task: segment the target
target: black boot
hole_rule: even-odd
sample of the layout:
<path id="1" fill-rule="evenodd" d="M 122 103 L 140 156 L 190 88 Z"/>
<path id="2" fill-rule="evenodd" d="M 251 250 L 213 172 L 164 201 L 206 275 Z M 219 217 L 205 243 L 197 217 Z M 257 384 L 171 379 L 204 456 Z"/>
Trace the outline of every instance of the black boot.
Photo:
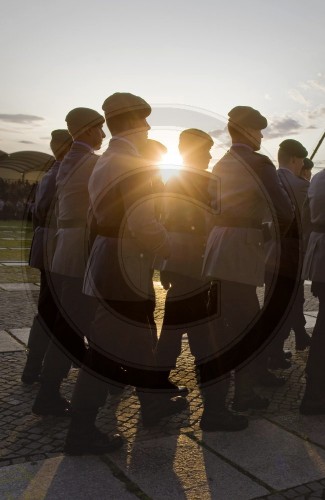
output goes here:
<path id="1" fill-rule="evenodd" d="M 41 385 L 40 389 L 35 399 L 32 409 L 33 413 L 39 416 L 48 416 L 50 415 L 54 416 L 67 417 L 71 416 L 71 408 L 70 401 L 61 396 L 59 390 L 60 386 L 60 382 L 47 381 L 43 381 Z"/>
<path id="2" fill-rule="evenodd" d="M 232 408 L 235 411 L 240 411 L 238 412 L 246 411 L 250 409 L 266 409 L 269 405 L 269 400 L 260 396 L 255 392 L 253 383 L 252 376 L 249 371 L 241 370 L 243 371 L 235 371 L 235 393 Z"/>
<path id="3" fill-rule="evenodd" d="M 323 388 L 323 386 L 318 384 L 312 383 L 311 377 L 306 376 L 306 383 L 305 392 L 302 400 L 300 405 L 299 412 L 304 415 L 314 415 L 325 414 L 325 398 Z"/>
<path id="4" fill-rule="evenodd" d="M 143 427 L 152 427 L 156 425 L 164 418 L 180 413 L 186 409 L 188 405 L 187 400 L 184 398 L 179 396 L 171 399 L 168 396 L 160 394 L 154 394 L 138 393 L 141 405 L 141 414 Z"/>
<path id="5" fill-rule="evenodd" d="M 160 389 L 166 390 L 172 396 L 180 396 L 185 397 L 188 395 L 189 391 L 187 387 L 185 386 L 179 386 L 175 384 L 169 380 L 170 372 L 172 371 L 168 370 L 166 371 L 162 371 L 156 372 L 157 380 L 157 387 Z"/>
<path id="6" fill-rule="evenodd" d="M 123 446 L 123 439 L 118 433 L 110 437 L 98 429 L 95 425 L 95 421 L 97 414 L 97 410 L 90 413 L 76 413 L 74 414 L 69 427 L 64 448 L 64 453 L 71 455 L 78 455 L 89 454 L 98 455 L 111 452 L 118 449 Z"/>
<path id="7" fill-rule="evenodd" d="M 32 328 L 31 326 L 28 342 L 28 351 L 26 363 L 21 378 L 22 382 L 27 385 L 31 385 L 35 382 L 39 382 L 44 357 L 49 343 L 49 338 L 44 325 L 37 314 L 33 321 Z"/>
<path id="8" fill-rule="evenodd" d="M 248 427 L 248 420 L 245 416 L 237 415 L 226 408 L 226 398 L 229 386 L 229 382 L 226 380 L 217 382 L 215 386 L 203 389 L 201 391 L 204 404 L 204 408 L 200 423 L 201 430 L 205 432 L 225 431 L 231 432 L 243 430 Z"/>
<path id="9" fill-rule="evenodd" d="M 303 351 L 309 347 L 310 347 L 311 343 L 311 338 L 304 329 L 301 333 L 300 331 L 299 334 L 295 332 L 295 343 L 296 351 Z"/>
<path id="10" fill-rule="evenodd" d="M 256 383 L 261 386 L 266 387 L 279 387 L 283 386 L 286 382 L 286 379 L 283 377 L 278 377 L 274 374 L 267 370 L 266 370 L 262 372 L 260 372 L 257 376 L 257 378 Z"/>

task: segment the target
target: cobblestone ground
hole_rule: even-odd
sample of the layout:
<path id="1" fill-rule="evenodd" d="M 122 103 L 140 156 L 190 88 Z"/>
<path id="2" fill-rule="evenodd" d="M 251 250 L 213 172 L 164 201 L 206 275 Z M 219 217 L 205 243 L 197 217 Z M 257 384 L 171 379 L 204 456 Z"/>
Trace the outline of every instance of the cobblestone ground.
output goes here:
<path id="1" fill-rule="evenodd" d="M 20 379 L 26 355 L 24 351 L 0 353 L 1 386 L 0 393 L 1 408 L 0 419 L 1 446 L 0 457 L 0 466 L 44 459 L 61 453 L 67 428 L 67 420 L 52 417 L 38 418 L 31 413 L 32 402 L 38 389 L 38 385 L 26 386 L 21 384 Z M 202 411 L 202 403 L 196 381 L 193 365 L 193 359 L 189 351 L 187 340 L 183 339 L 182 353 L 178 360 L 177 368 L 172 374 L 172 380 L 189 388 L 189 408 L 181 414 L 167 420 L 149 431 L 144 429 L 139 418 L 139 404 L 132 388 L 128 388 L 119 396 L 110 396 L 101 411 L 98 420 L 99 427 L 105 431 L 121 431 L 127 439 L 130 447 L 135 440 L 146 440 L 169 435 L 184 433 L 190 436 L 199 429 L 198 424 Z M 278 425 L 287 426 L 280 418 L 299 414 L 297 410 L 304 390 L 304 368 L 308 352 L 295 352 L 293 333 L 285 345 L 293 351 L 292 367 L 284 372 L 279 371 L 275 373 L 285 376 L 287 380 L 285 386 L 277 389 L 260 389 L 260 393 L 271 400 L 270 408 L 261 412 L 249 412 L 250 419 L 264 418 Z M 0 308 L 1 324 L 0 330 L 7 331 L 12 328 L 30 327 L 36 309 L 37 291 L 2 291 Z M 325 498 L 325 479 L 278 492 L 274 491 L 264 498 L 272 499 L 293 498 L 299 499 Z M 70 398 L 78 370 L 74 367 L 63 384 L 62 392 L 66 397 Z M 305 307 L 305 311 L 317 311 L 317 303 L 310 293 L 310 286 L 305 286 Z M 159 325 L 163 313 L 164 291 L 158 287 L 156 319 Z M 28 275 L 26 270 L 20 270 L 21 281 L 29 279 L 28 283 L 35 283 L 39 280 L 35 271 Z M 14 281 L 6 280 L 8 269 L 0 265 L 0 284 Z M 232 389 L 228 397 L 230 402 L 232 395 Z"/>

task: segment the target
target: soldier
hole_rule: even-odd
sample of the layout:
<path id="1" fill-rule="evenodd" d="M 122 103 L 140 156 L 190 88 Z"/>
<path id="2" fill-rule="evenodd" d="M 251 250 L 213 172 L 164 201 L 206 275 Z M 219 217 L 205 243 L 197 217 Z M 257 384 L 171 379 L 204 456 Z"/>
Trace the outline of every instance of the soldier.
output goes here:
<path id="1" fill-rule="evenodd" d="M 191 323 L 205 319 L 207 315 L 207 286 L 201 279 L 202 257 L 204 246 L 209 230 L 209 212 L 210 208 L 208 188 L 209 176 L 205 171 L 208 167 L 211 157 L 210 150 L 213 145 L 213 141 L 210 135 L 198 129 L 186 129 L 179 136 L 179 151 L 183 160 L 183 168 L 170 177 L 165 185 L 163 220 L 165 227 L 173 238 L 177 237 L 187 249 L 187 253 L 192 255 L 192 261 L 188 267 L 181 269 L 180 260 L 186 261 L 185 256 L 182 252 L 177 261 L 174 254 L 164 263 L 163 268 L 160 272 L 161 283 L 167 292 L 164 315 L 161 333 L 157 347 L 157 362 L 169 369 L 165 371 L 166 385 L 171 389 L 177 390 L 177 386 L 168 380 L 171 369 L 175 369 L 177 359 L 181 352 L 181 343 L 183 333 L 187 332 L 190 346 L 193 355 L 199 356 L 198 345 L 203 345 L 204 341 L 197 339 L 198 333 L 191 332 Z"/>
<path id="2" fill-rule="evenodd" d="M 325 267 L 324 263 L 325 253 L 325 206 L 324 202 L 325 190 L 325 170 L 322 170 L 312 178 L 308 192 L 307 202 L 304 208 L 304 212 L 307 211 L 305 219 L 310 219 L 311 225 L 311 230 L 304 262 L 303 273 L 302 272 L 303 279 L 308 279 L 312 281 L 311 290 L 314 296 L 319 299 L 319 309 L 317 318 L 313 333 L 310 350 L 306 367 L 306 387 L 300 408 L 300 413 L 307 415 L 325 414 L 325 399 L 324 394 L 325 372 L 324 368 L 325 338 Z"/>
<path id="3" fill-rule="evenodd" d="M 112 440 L 96 428 L 95 423 L 98 410 L 105 402 L 108 389 L 107 381 L 117 381 L 136 386 L 141 408 L 142 424 L 148 427 L 156 424 L 163 417 L 182 411 L 187 404 L 182 398 L 170 399 L 169 395 L 155 393 L 159 383 L 159 374 L 155 369 L 155 361 L 152 348 L 152 339 L 148 317 L 151 313 L 150 302 L 154 296 L 152 277 L 152 262 L 155 254 L 166 257 L 170 254 L 170 245 L 167 232 L 157 220 L 155 212 L 155 195 L 152 190 L 150 162 L 146 162 L 138 153 L 146 145 L 149 126 L 146 119 L 151 111 L 149 104 L 140 97 L 127 93 L 115 93 L 106 99 L 103 105 L 107 125 L 112 135 L 108 148 L 96 165 L 89 182 L 90 203 L 97 230 L 97 235 L 90 254 L 84 288 L 85 293 L 97 297 L 98 305 L 91 331 L 89 357 L 87 361 L 88 371 L 81 369 L 72 399 L 74 413 L 68 433 L 65 449 L 68 454 L 93 453 L 97 454 L 113 450 L 122 444 L 120 437 L 116 435 Z M 122 364 L 124 369 L 124 375 L 120 368 Z"/>
<path id="4" fill-rule="evenodd" d="M 225 404 L 224 384 L 220 382 L 207 388 L 201 384 L 206 377 L 213 378 L 214 372 L 207 374 L 204 361 L 215 352 L 215 344 L 213 335 L 210 329 L 207 310 L 208 292 L 209 283 L 201 279 L 202 263 L 205 243 L 211 227 L 211 218 L 210 199 L 208 190 L 210 175 L 206 172 L 211 158 L 210 150 L 213 145 L 213 141 L 210 135 L 198 129 L 186 129 L 179 136 L 179 150 L 182 157 L 184 167 L 167 181 L 165 188 L 165 207 L 164 222 L 172 239 L 177 238 L 178 243 L 182 243 L 183 252 L 177 256 L 172 255 L 161 272 L 161 282 L 167 291 L 164 316 L 161 334 L 157 346 L 157 361 L 165 378 L 165 388 L 186 395 L 187 387 L 178 387 L 168 380 L 171 369 L 175 368 L 177 359 L 181 352 L 181 342 L 183 333 L 187 333 L 190 350 L 195 360 L 204 407 L 200 425 L 201 429 L 208 432 L 218 431 L 237 431 L 247 427 L 248 423 L 246 418 L 228 411 Z"/>
<path id="5" fill-rule="evenodd" d="M 300 142 L 292 139 L 287 139 L 282 142 L 279 147 L 278 156 L 279 169 L 277 171 L 281 184 L 287 193 L 295 209 L 296 217 L 287 236 L 286 251 L 289 259 L 298 258 L 299 254 L 302 255 L 302 209 L 307 196 L 309 184 L 307 180 L 300 177 L 301 170 L 304 165 L 304 160 L 307 156 L 308 152 Z M 296 350 L 305 350 L 310 344 L 310 338 L 305 329 L 306 323 L 303 310 L 304 298 L 304 286 L 302 281 L 300 280 L 295 299 L 290 311 L 287 320 L 278 335 L 274 345 L 274 349 L 268 366 L 273 369 L 280 368 L 288 368 L 292 365 L 285 357 L 283 349 L 283 344 L 285 340 L 289 335 L 292 328 L 295 332 Z"/>
<path id="6" fill-rule="evenodd" d="M 261 131 L 267 126 L 267 119 L 256 110 L 247 106 L 237 106 L 229 112 L 228 130 L 232 140 L 232 147 L 215 166 L 213 172 L 218 182 L 211 182 L 210 187 L 213 207 L 217 209 L 215 225 L 210 234 L 207 244 L 204 265 L 204 272 L 206 276 L 219 281 L 220 290 L 219 301 L 221 310 L 220 315 L 219 328 L 216 332 L 216 337 L 221 345 L 228 341 L 229 355 L 223 358 L 228 363 L 223 368 L 223 372 L 227 372 L 227 366 L 236 367 L 245 352 L 247 358 L 252 345 L 260 346 L 264 335 L 260 322 L 256 323 L 260 309 L 256 287 L 264 284 L 265 263 L 262 221 L 266 214 L 271 210 L 278 222 L 280 233 L 285 234 L 293 218 L 293 212 L 290 201 L 281 188 L 275 169 L 269 158 L 258 153 L 263 135 Z M 282 383 L 266 369 L 266 360 L 261 357 L 252 361 L 243 368 L 235 370 L 235 396 L 233 409 L 243 411 L 252 408 L 266 408 L 269 401 L 258 396 L 253 389 L 256 384 L 271 385 Z M 210 293 L 213 299 L 215 286 L 212 285 Z M 245 337 L 250 341 L 250 345 L 245 344 Z"/>
<path id="7" fill-rule="evenodd" d="M 28 342 L 28 350 L 27 359 L 21 379 L 24 384 L 32 384 L 39 380 L 44 356 L 49 342 L 49 334 L 52 330 L 58 311 L 56 303 L 52 295 L 50 287 L 47 281 L 46 264 L 53 254 L 54 248 L 54 239 L 56 231 L 56 222 L 53 217 L 50 228 L 47 220 L 50 208 L 53 204 L 55 198 L 56 188 L 56 176 L 61 162 L 73 143 L 68 130 L 62 130 L 55 130 L 51 132 L 51 139 L 50 146 L 56 160 L 48 171 L 43 177 L 37 188 L 33 213 L 33 217 L 34 235 L 31 247 L 29 265 L 40 270 L 40 290 L 38 302 L 38 312 L 34 318 L 30 332 Z M 46 249 L 47 255 L 44 259 L 45 241 L 49 242 Z"/>
<path id="8" fill-rule="evenodd" d="M 301 178 L 305 179 L 310 182 L 312 173 L 311 174 L 312 167 L 313 169 L 314 164 L 312 160 L 308 158 L 304 158 L 304 163 L 299 175 Z"/>
<path id="9" fill-rule="evenodd" d="M 102 129 L 104 121 L 103 116 L 90 108 L 76 108 L 68 113 L 66 120 L 69 132 L 74 140 L 69 152 L 61 163 L 56 179 L 57 197 L 57 219 L 58 230 L 56 238 L 56 246 L 51 267 L 52 289 L 60 308 L 60 312 L 53 329 L 53 339 L 47 351 L 43 366 L 41 386 L 34 403 L 33 410 L 35 414 L 44 416 L 50 414 L 61 416 L 69 414 L 69 402 L 61 396 L 59 391 L 62 380 L 66 377 L 71 366 L 71 358 L 82 361 L 85 353 L 84 336 L 87 336 L 94 305 L 90 299 L 82 294 L 83 277 L 88 253 L 87 215 L 89 206 L 88 181 L 98 157 L 93 151 L 100 148 L 105 135 Z"/>
<path id="10" fill-rule="evenodd" d="M 167 148 L 163 144 L 156 140 L 148 139 L 144 147 L 141 151 L 143 158 L 150 161 L 150 163 L 153 168 L 161 162 L 163 157 L 167 152 Z M 152 182 L 152 192 L 157 195 L 155 202 L 156 215 L 159 221 L 161 212 L 162 194 L 163 194 L 164 186 L 158 167 L 157 167 L 156 175 L 153 169 Z M 157 329 L 154 317 L 156 303 L 155 298 L 149 299 L 148 308 L 148 316 L 151 326 L 153 349 L 156 347 L 158 340 Z M 152 277 L 153 275 L 153 269 L 152 271 Z"/>

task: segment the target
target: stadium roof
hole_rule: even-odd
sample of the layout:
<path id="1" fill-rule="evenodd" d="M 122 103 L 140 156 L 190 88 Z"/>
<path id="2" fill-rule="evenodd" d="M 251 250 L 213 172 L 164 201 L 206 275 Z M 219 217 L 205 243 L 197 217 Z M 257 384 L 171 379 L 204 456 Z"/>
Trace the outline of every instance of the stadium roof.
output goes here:
<path id="1" fill-rule="evenodd" d="M 48 170 L 51 165 L 55 160 L 53 156 L 45 153 L 34 151 L 21 151 L 9 154 L 8 154 L 0 150 L 0 169 L 4 168 L 18 172 L 22 174 L 25 174 L 32 171 L 44 171 Z"/>

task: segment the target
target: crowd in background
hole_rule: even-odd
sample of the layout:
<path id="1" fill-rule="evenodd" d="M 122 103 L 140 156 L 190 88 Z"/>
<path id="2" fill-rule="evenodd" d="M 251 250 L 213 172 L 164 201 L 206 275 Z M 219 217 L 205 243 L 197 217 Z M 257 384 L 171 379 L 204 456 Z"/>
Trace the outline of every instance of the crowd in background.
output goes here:
<path id="1" fill-rule="evenodd" d="M 7 220 L 11 219 L 22 220 L 24 217 L 31 221 L 32 208 L 35 190 L 36 190 L 37 183 L 31 183 L 26 180 L 16 180 L 18 181 L 6 180 L 0 177 L 0 220 Z"/>

